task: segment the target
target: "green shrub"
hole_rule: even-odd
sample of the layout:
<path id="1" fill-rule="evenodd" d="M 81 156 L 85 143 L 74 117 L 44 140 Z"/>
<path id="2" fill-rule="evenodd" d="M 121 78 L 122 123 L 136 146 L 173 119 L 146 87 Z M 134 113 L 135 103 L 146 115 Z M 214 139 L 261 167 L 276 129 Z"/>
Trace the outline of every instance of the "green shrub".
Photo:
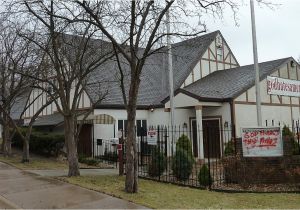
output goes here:
<path id="1" fill-rule="evenodd" d="M 172 167 L 173 173 L 176 178 L 181 181 L 185 181 L 188 179 L 192 172 L 194 162 L 195 162 L 194 158 L 192 155 L 192 154 L 187 151 L 182 149 L 183 148 L 177 148 L 174 156 L 172 160 Z"/>
<path id="2" fill-rule="evenodd" d="M 285 125 L 282 130 L 282 135 L 285 139 L 289 139 L 290 141 L 290 142 L 292 149 L 292 155 L 300 155 L 300 144 L 299 146 L 297 139 L 296 141 L 295 136 L 291 130 Z"/>
<path id="3" fill-rule="evenodd" d="M 63 134 L 51 133 L 43 133 L 35 131 L 31 133 L 29 144 L 30 152 L 37 154 L 48 156 L 54 156 L 58 155 L 58 152 L 62 149 L 64 145 L 65 139 Z M 21 136 L 17 133 L 16 133 L 13 138 L 13 145 L 22 149 L 23 143 Z M 26 133 L 26 128 L 22 128 L 22 134 L 25 135 Z"/>
<path id="4" fill-rule="evenodd" d="M 293 143 L 293 155 L 300 155 L 300 145 L 299 145 L 297 140 L 294 140 Z"/>
<path id="5" fill-rule="evenodd" d="M 206 164 L 204 164 L 201 168 L 198 174 L 198 180 L 200 185 L 205 186 L 209 186 L 211 184 L 212 180 L 210 172 Z"/>
<path id="6" fill-rule="evenodd" d="M 160 149 L 156 147 L 155 146 L 152 150 L 151 155 L 151 159 L 148 168 L 148 172 L 151 177 L 154 177 L 162 175 L 166 167 L 166 159 L 164 153 L 160 151 Z"/>
<path id="7" fill-rule="evenodd" d="M 225 156 L 232 155 L 235 153 L 235 147 L 234 142 L 235 141 L 231 140 L 226 143 L 225 144 L 225 148 L 224 152 Z"/>
<path id="8" fill-rule="evenodd" d="M 97 166 L 99 162 L 95 159 L 86 157 L 84 155 L 80 154 L 78 158 L 78 160 L 81 164 L 82 163 L 93 166 Z"/>
<path id="9" fill-rule="evenodd" d="M 192 145 L 190 140 L 187 136 L 183 134 L 177 141 L 176 144 L 176 151 L 174 156 L 172 160 L 172 167 L 173 173 L 176 178 L 181 181 L 185 181 L 188 179 L 192 172 L 195 161 L 192 151 Z"/>
<path id="10" fill-rule="evenodd" d="M 282 136 L 285 137 L 294 137 L 293 133 L 292 132 L 285 124 L 282 130 Z"/>
<path id="11" fill-rule="evenodd" d="M 104 155 L 100 158 L 104 160 L 112 161 L 116 162 L 118 159 L 118 155 L 116 151 L 107 151 L 107 148 L 104 152 Z"/>
<path id="12" fill-rule="evenodd" d="M 190 140 L 186 135 L 182 134 L 178 140 L 177 139 L 176 146 L 176 150 L 180 148 L 192 154 L 192 144 Z"/>

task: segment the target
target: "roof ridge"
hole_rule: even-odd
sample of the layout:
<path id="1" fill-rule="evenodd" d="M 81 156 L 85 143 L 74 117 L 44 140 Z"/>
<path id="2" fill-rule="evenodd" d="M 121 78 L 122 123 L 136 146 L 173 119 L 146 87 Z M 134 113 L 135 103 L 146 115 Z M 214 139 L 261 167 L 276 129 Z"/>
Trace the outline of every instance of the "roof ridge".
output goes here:
<path id="1" fill-rule="evenodd" d="M 268 63 L 279 61 L 282 61 L 280 60 L 284 61 L 288 59 L 290 59 L 293 57 L 285 57 L 287 58 L 283 58 L 271 60 L 258 63 L 260 65 L 262 65 Z M 245 65 L 237 67 L 226 69 L 220 71 L 216 71 L 212 73 L 224 71 L 228 71 L 237 69 L 242 68 L 253 66 L 255 65 L 253 64 L 247 64 L 249 65 Z M 207 75 L 208 76 L 211 74 Z"/>
<path id="2" fill-rule="evenodd" d="M 186 43 L 187 42 L 191 42 L 189 41 L 195 40 L 201 38 L 203 38 L 207 36 L 208 37 L 214 34 L 216 35 L 221 32 L 218 30 L 215 31 L 211 32 L 198 36 L 195 36 L 195 37 L 183 40 L 179 42 L 173 43 L 172 46 L 174 46 Z"/>

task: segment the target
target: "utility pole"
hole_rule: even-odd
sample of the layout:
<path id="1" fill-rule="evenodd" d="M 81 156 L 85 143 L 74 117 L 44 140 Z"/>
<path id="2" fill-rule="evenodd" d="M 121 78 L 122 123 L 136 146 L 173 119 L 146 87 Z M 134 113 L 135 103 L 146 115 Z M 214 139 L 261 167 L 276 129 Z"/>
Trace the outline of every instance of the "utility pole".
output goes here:
<path id="1" fill-rule="evenodd" d="M 169 9 L 166 14 L 167 26 L 167 39 L 168 57 L 168 62 L 169 80 L 170 98 L 170 114 L 171 126 L 173 130 L 175 125 L 174 107 L 174 92 L 173 75 L 172 57 L 171 41 L 170 38 L 170 18 Z"/>
<path id="2" fill-rule="evenodd" d="M 253 49 L 254 64 L 255 74 L 255 84 L 256 100 L 257 118 L 257 122 L 258 126 L 262 126 L 261 106 L 260 84 L 259 75 L 259 73 L 258 57 L 257 46 L 256 30 L 255 17 L 254 4 L 253 0 L 250 0 L 251 13 L 252 31 Z"/>

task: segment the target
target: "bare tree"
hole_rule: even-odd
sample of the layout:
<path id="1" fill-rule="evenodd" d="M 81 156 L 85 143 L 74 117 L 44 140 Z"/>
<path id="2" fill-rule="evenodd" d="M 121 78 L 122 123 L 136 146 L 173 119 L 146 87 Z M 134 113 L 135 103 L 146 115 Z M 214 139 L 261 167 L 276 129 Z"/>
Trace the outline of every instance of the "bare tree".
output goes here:
<path id="1" fill-rule="evenodd" d="M 34 50 L 31 46 L 29 42 L 19 37 L 17 34 L 20 29 L 19 25 L 7 22 L 2 19 L 1 26 L 2 24 L 2 29 L 0 32 L 0 66 L 1 70 L 0 77 L 0 110 L 1 114 L 0 118 L 1 124 L 3 127 L 3 142 L 1 147 L 2 151 L 5 156 L 11 156 L 11 141 L 15 130 L 13 124 L 18 124 L 12 120 L 12 115 L 11 111 L 13 106 L 20 102 L 18 100 L 26 100 L 26 94 L 29 90 L 31 82 L 29 79 L 24 77 L 19 74 L 20 71 L 27 74 L 33 70 L 29 67 L 29 63 L 34 62 Z"/>
<path id="2" fill-rule="evenodd" d="M 25 112 L 43 93 L 37 96 L 31 103 L 27 103 L 33 86 L 37 82 L 26 76 L 38 73 L 38 69 L 43 65 L 42 53 L 28 40 L 19 36 L 22 28 L 18 22 L 11 22 L 8 16 L 1 16 L 1 20 L 2 29 L 0 32 L 0 37 L 1 49 L 0 53 L 1 57 L 1 71 L 0 80 L 1 84 L 0 91 L 0 99 L 1 97 L 0 109 L 1 115 L 0 120 L 4 130 L 2 150 L 5 156 L 11 155 L 11 140 L 16 132 L 19 134 L 23 141 L 23 155 L 22 162 L 29 162 L 29 142 L 33 124 L 44 108 L 52 102 L 51 98 L 46 101 L 44 105 L 39 108 L 30 120 L 25 133 L 21 132 L 20 128 L 23 126 L 23 122 L 22 118 Z"/>
<path id="3" fill-rule="evenodd" d="M 138 162 L 135 132 L 135 121 L 136 115 L 137 99 L 142 71 L 148 57 L 155 53 L 160 52 L 168 53 L 166 50 L 162 50 L 166 36 L 176 37 L 178 38 L 195 36 L 206 31 L 206 27 L 202 20 L 201 16 L 205 14 L 221 18 L 225 7 L 229 6 L 235 15 L 238 5 L 235 1 L 227 0 L 216 0 L 164 1 L 159 2 L 138 0 L 129 2 L 119 1 L 108 2 L 106 1 L 74 1 L 81 7 L 82 7 L 87 15 L 83 17 L 74 17 L 73 21 L 86 22 L 96 26 L 106 37 L 112 44 L 115 50 L 116 58 L 119 64 L 119 68 L 123 98 L 127 112 L 127 117 L 126 162 L 126 174 L 125 189 L 127 192 L 134 193 L 138 191 L 138 170 L 137 166 Z M 127 69 L 125 65 L 129 66 L 129 79 L 130 83 L 129 88 L 125 88 L 124 81 Z M 170 25 L 171 29 L 170 33 L 166 32 L 167 23 L 165 20 L 168 11 L 171 17 Z"/>
<path id="4" fill-rule="evenodd" d="M 68 2 L 60 1 L 15 1 L 9 4 L 10 8 L 14 8 L 14 12 L 21 16 L 27 28 L 21 34 L 22 37 L 34 44 L 38 49 L 44 53 L 43 62 L 44 68 L 39 68 L 39 73 L 31 74 L 23 74 L 36 82 L 33 88 L 39 89 L 47 93 L 56 106 L 59 113 L 63 115 L 64 121 L 65 144 L 67 149 L 67 155 L 69 166 L 69 176 L 77 176 L 81 174 L 79 172 L 77 146 L 79 134 L 83 121 L 78 125 L 77 118 L 79 114 L 78 109 L 81 96 L 88 85 L 88 79 L 91 72 L 95 70 L 98 66 L 107 61 L 112 56 L 112 50 L 104 41 L 100 46 L 92 39 L 98 32 L 89 24 L 73 24 L 66 20 L 56 17 L 63 14 L 76 15 L 76 8 L 69 9 L 64 5 Z M 93 105 L 99 103 L 106 94 L 106 90 L 98 91 L 98 99 L 92 102 L 91 107 L 84 113 L 86 117 L 93 109 Z M 100 88 L 102 81 L 97 81 Z"/>
<path id="5" fill-rule="evenodd" d="M 115 53 L 115 58 L 118 62 L 120 82 L 125 106 L 127 111 L 127 118 L 128 122 L 127 126 L 126 153 L 126 176 L 125 187 L 126 191 L 132 193 L 137 192 L 138 188 L 137 159 L 137 152 L 135 132 L 135 119 L 136 115 L 137 99 L 142 71 L 148 57 L 157 52 L 161 52 L 166 36 L 177 37 L 181 38 L 186 37 L 195 36 L 206 31 L 206 26 L 201 20 L 203 15 L 210 15 L 212 18 L 217 17 L 222 18 L 225 7 L 231 7 L 234 16 L 239 4 L 233 0 L 195 0 L 185 1 L 181 0 L 157 1 L 158 2 L 139 0 L 129 2 L 123 1 L 104 1 L 100 0 L 88 1 L 80 1 L 75 0 L 70 2 L 64 1 L 57 3 L 50 1 L 44 2 L 32 1 L 24 3 L 28 12 L 40 22 L 50 35 L 49 42 L 50 47 L 45 49 L 51 60 L 56 79 L 58 86 L 52 85 L 59 96 L 61 103 L 59 110 L 65 117 L 65 129 L 68 148 L 71 152 L 68 156 L 70 165 L 70 170 L 69 175 L 77 175 L 80 173 L 75 170 L 77 166 L 74 155 L 76 148 L 72 133 L 76 130 L 74 126 L 74 112 L 70 108 L 70 98 L 61 88 L 73 84 L 74 80 L 65 80 L 62 76 L 67 71 L 67 76 L 73 74 L 60 65 L 62 61 L 60 54 L 60 43 L 57 32 L 71 25 L 80 23 L 85 28 L 91 28 L 99 30 L 111 44 Z M 165 19 L 168 12 L 171 18 L 170 25 L 171 29 L 171 33 L 166 33 L 166 23 Z M 124 81 L 128 78 L 130 84 L 128 88 L 124 85 Z M 72 68 L 73 72 L 77 68 Z"/>

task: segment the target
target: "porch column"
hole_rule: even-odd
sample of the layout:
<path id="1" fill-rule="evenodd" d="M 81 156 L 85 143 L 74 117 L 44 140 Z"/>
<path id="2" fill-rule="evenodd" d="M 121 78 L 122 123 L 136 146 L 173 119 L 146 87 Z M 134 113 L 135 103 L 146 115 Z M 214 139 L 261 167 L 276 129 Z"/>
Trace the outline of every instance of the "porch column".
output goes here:
<path id="1" fill-rule="evenodd" d="M 197 140 L 198 152 L 198 156 L 200 159 L 204 159 L 204 149 L 203 138 L 203 134 L 202 117 L 202 106 L 195 106 L 196 115 L 197 129 Z"/>

